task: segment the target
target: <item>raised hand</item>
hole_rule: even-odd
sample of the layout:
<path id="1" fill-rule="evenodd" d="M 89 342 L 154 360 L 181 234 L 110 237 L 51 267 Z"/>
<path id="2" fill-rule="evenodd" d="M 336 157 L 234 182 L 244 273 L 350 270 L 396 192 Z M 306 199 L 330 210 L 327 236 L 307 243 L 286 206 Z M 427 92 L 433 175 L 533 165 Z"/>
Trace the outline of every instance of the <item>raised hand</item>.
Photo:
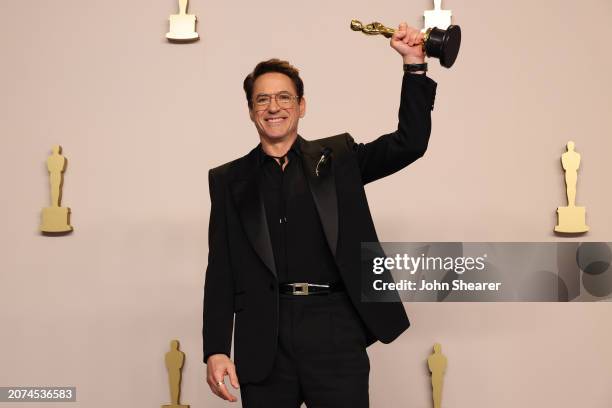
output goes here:
<path id="1" fill-rule="evenodd" d="M 397 51 L 403 58 L 405 64 L 419 64 L 424 62 L 425 55 L 422 44 L 425 36 L 418 29 L 408 26 L 406 22 L 402 22 L 391 38 L 390 43 L 391 47 Z"/>

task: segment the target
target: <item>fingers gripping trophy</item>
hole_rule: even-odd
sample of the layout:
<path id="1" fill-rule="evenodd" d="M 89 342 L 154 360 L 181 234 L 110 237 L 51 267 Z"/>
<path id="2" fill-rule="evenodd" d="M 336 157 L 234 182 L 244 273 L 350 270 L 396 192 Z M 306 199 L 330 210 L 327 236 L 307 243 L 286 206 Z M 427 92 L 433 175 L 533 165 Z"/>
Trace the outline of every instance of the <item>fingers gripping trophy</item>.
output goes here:
<path id="1" fill-rule="evenodd" d="M 439 59 L 440 63 L 443 67 L 450 68 L 455 62 L 458 55 L 461 41 L 461 30 L 459 26 L 451 24 L 451 18 L 452 14 L 450 10 L 442 10 L 441 5 L 441 0 L 434 0 L 434 9 L 424 11 L 425 27 L 421 32 L 420 36 L 409 37 L 405 34 L 406 28 L 403 24 L 397 29 L 389 28 L 378 22 L 373 22 L 369 24 L 364 24 L 357 20 L 352 20 L 349 27 L 354 31 L 360 31 L 367 35 L 381 35 L 392 40 L 398 40 L 403 39 L 405 43 L 410 45 L 421 44 L 423 52 L 426 56 Z"/>

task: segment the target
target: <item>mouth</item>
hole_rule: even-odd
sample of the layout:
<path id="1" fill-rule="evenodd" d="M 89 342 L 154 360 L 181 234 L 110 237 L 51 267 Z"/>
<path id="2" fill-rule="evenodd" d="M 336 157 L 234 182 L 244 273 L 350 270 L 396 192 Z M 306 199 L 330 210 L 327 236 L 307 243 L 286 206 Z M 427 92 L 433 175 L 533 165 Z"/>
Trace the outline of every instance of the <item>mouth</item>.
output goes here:
<path id="1" fill-rule="evenodd" d="M 266 123 L 275 125 L 281 123 L 288 118 L 284 117 L 269 117 L 271 118 L 266 118 L 265 121 Z"/>

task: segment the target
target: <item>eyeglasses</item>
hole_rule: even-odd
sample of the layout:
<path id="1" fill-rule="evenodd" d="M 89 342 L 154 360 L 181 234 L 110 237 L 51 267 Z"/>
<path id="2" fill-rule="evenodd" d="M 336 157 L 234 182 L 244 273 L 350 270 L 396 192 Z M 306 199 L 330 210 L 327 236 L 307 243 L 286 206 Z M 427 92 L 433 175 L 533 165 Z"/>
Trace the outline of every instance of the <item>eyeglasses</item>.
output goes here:
<path id="1" fill-rule="evenodd" d="M 290 94 L 289 92 L 281 92 L 274 94 L 260 94 L 256 96 L 254 100 L 254 104 L 257 110 L 263 110 L 267 108 L 270 104 L 273 97 L 280 108 L 287 108 L 292 107 L 294 100 L 298 98 L 298 96 Z"/>

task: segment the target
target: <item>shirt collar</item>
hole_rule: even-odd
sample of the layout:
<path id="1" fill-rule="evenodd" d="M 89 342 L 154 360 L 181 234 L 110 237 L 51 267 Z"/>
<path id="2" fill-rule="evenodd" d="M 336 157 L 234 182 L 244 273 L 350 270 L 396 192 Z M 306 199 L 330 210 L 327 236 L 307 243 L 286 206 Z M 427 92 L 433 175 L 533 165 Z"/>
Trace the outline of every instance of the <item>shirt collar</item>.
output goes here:
<path id="1" fill-rule="evenodd" d="M 265 152 L 262 147 L 261 142 L 258 147 L 258 164 L 261 165 L 267 161 L 268 159 L 273 160 L 273 157 L 272 157 L 265 153 Z M 301 157 L 301 152 L 300 145 L 298 141 L 297 137 L 287 153 L 288 156 L 291 152 L 299 157 Z"/>

